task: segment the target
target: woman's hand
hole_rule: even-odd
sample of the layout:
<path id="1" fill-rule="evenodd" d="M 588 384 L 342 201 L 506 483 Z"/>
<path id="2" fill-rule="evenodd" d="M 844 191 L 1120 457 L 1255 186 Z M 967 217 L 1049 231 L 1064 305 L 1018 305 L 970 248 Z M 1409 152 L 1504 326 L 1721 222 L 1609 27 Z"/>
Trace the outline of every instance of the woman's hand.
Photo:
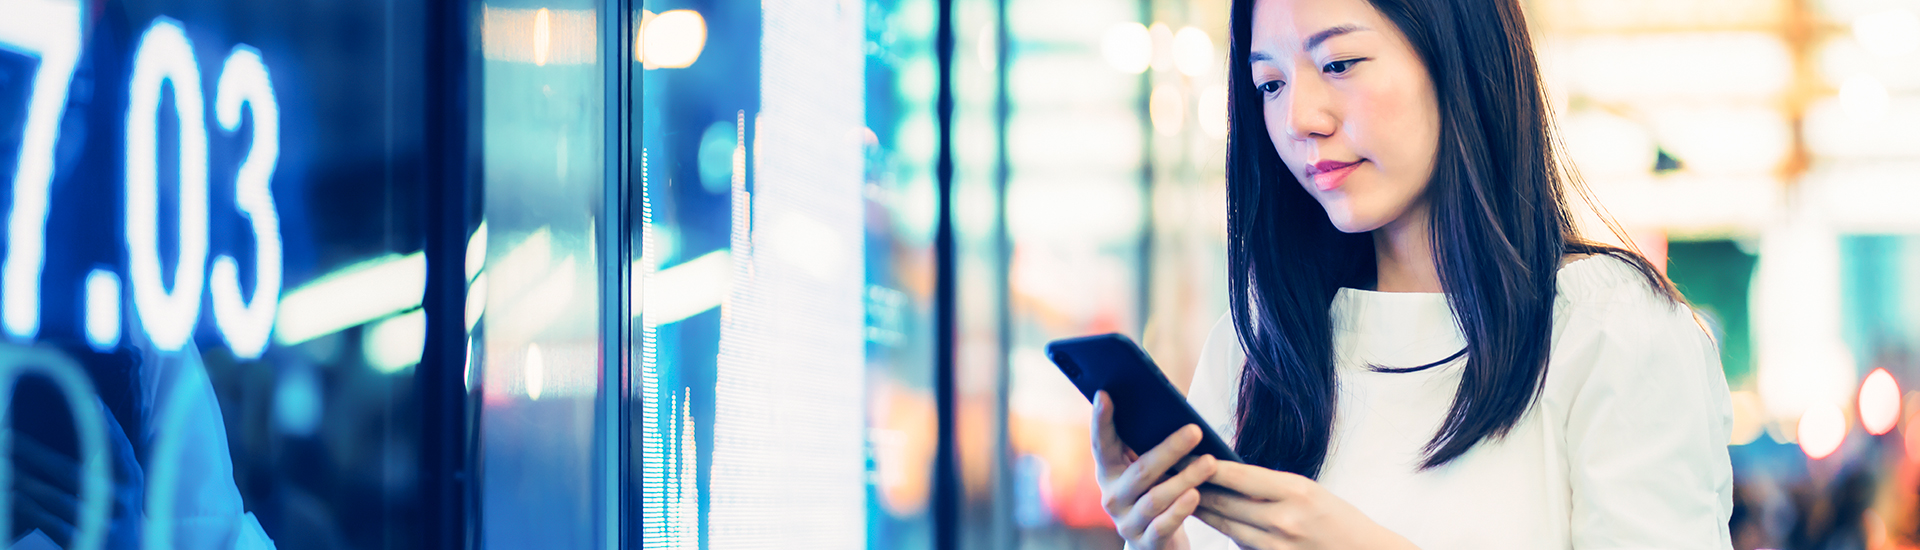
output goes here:
<path id="1" fill-rule="evenodd" d="M 1111 400 L 1105 392 L 1098 392 L 1094 403 L 1093 450 L 1103 507 L 1115 523 L 1118 532 L 1133 550 L 1187 549 L 1188 540 L 1180 529 L 1186 518 L 1193 514 L 1201 499 L 1197 487 L 1215 473 L 1216 459 L 1208 455 L 1192 460 L 1183 460 L 1201 440 L 1201 430 L 1195 425 L 1185 426 L 1144 454 L 1136 456 L 1120 439 L 1113 424 Z"/>
<path id="2" fill-rule="evenodd" d="M 1200 506 L 1194 515 L 1235 541 L 1243 549 L 1380 549 L 1415 550 L 1411 542 L 1374 522 L 1354 506 L 1327 491 L 1314 480 L 1298 475 L 1245 464 L 1222 462 L 1208 481 L 1215 486 L 1203 491 Z"/>

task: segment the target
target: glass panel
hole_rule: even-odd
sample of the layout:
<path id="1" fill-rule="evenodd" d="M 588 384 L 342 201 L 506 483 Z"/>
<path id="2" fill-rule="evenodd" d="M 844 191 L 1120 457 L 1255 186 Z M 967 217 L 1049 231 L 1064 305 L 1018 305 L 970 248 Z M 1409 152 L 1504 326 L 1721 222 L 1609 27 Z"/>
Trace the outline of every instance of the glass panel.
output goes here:
<path id="1" fill-rule="evenodd" d="M 735 258 L 736 249 L 746 249 L 746 211 L 760 97 L 755 83 L 760 70 L 761 12 L 752 4 L 666 5 L 646 1 L 641 12 L 635 88 L 639 91 L 638 199 L 633 247 L 632 334 L 629 424 L 633 449 L 628 484 L 638 488 L 625 513 L 641 525 L 640 537 L 628 537 L 634 548 L 701 549 L 712 547 L 709 525 L 715 454 L 716 378 L 727 301 L 745 266 Z"/>
<path id="2" fill-rule="evenodd" d="M 428 70 L 424 12 L 415 4 L 353 0 L 292 4 L 216 0 L 142 1 L 14 0 L 0 3 L 0 190 L 5 205 L 4 344 L 0 344 L 0 397 L 8 415 L 0 439 L 6 484 L 5 542 L 13 547 L 109 547 L 362 548 L 411 545 L 421 536 L 418 460 L 422 439 L 414 382 L 425 333 L 424 183 Z"/>
<path id="3" fill-rule="evenodd" d="M 934 371 L 934 237 L 936 208 L 934 96 L 938 88 L 932 24 L 933 2 L 926 0 L 868 0 L 863 3 L 870 20 L 864 25 L 864 77 L 863 179 L 860 190 L 864 239 L 865 349 L 867 480 L 867 549 L 933 548 L 934 461 L 938 440 Z"/>
<path id="4" fill-rule="evenodd" d="M 878 0 L 869 2 L 769 2 L 762 6 L 722 2 L 654 1 L 643 3 L 640 57 L 642 203 L 637 247 L 631 426 L 637 457 L 628 474 L 637 480 L 639 500 L 627 513 L 643 524 L 640 543 L 649 548 L 723 548 L 773 540 L 785 547 L 931 547 L 930 498 L 936 421 L 931 364 L 933 156 L 932 1 Z"/>
<path id="5" fill-rule="evenodd" d="M 1005 12 L 1000 2 L 984 0 L 954 2 L 955 44 L 953 63 L 955 107 L 953 130 L 955 170 L 953 187 L 956 277 L 955 424 L 960 482 L 964 490 L 958 542 L 960 548 L 1002 549 L 1014 547 L 1013 505 L 1007 419 L 1005 325 L 1007 296 L 1006 260 L 1009 249 L 1004 221 L 1005 173 L 1004 91 L 1001 17 Z"/>
<path id="6" fill-rule="evenodd" d="M 1009 180 L 1006 185 L 1006 220 L 1012 247 L 1008 268 L 1009 427 L 1012 449 L 1013 513 L 1024 548 L 1119 544 L 1101 504 L 1088 444 L 1091 406 L 1045 356 L 1043 349 L 1048 340 L 1117 331 L 1140 341 L 1145 317 L 1148 155 L 1152 130 L 1143 116 L 1155 41 L 1144 24 L 1140 3 L 1038 1 L 1007 4 L 1012 43 L 1008 68 L 1010 113 L 1006 128 Z"/>
<path id="7" fill-rule="evenodd" d="M 599 263 L 595 242 L 604 182 L 604 78 L 600 55 L 598 11 L 594 0 L 533 1 L 491 0 L 476 4 L 482 36 L 480 136 L 485 200 L 484 222 L 468 246 L 485 251 L 469 297 L 468 318 L 485 311 L 474 335 L 482 342 L 473 360 L 480 374 L 479 465 L 480 544 L 494 548 L 592 547 L 596 542 L 600 475 L 596 475 L 596 406 L 601 392 Z"/>

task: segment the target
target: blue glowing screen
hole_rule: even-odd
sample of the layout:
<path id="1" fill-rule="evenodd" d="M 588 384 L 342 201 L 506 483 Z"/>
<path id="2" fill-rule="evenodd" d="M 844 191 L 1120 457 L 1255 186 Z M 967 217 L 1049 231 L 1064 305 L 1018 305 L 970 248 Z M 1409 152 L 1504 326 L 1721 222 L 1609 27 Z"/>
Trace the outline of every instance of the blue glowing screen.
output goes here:
<path id="1" fill-rule="evenodd" d="M 367 0 L 294 3 L 221 0 L 0 0 L 0 339 L 0 428 L 1 545 L 50 542 L 62 548 L 403 548 L 419 536 L 418 461 L 421 428 L 412 372 L 422 353 L 426 171 L 428 51 L 425 7 Z"/>

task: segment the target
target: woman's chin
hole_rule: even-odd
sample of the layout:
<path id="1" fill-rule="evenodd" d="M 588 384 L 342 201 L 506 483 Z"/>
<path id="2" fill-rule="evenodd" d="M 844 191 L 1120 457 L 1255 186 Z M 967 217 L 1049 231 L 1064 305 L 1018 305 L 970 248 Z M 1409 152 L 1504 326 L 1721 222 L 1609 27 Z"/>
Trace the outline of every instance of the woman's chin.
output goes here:
<path id="1" fill-rule="evenodd" d="M 1328 213 L 1330 222 L 1340 231 L 1346 233 L 1367 233 L 1384 226 L 1387 221 L 1374 216 L 1366 216 L 1355 212 L 1333 209 L 1329 209 Z"/>

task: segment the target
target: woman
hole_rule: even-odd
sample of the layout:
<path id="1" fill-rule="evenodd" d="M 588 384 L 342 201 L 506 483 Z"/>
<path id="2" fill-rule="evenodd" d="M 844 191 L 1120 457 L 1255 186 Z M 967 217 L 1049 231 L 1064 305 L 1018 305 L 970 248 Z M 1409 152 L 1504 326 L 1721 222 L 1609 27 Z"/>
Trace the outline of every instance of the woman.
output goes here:
<path id="1" fill-rule="evenodd" d="M 1094 450 L 1106 508 L 1132 548 L 1325 548 L 1489 549 L 1494 548 L 1727 548 L 1732 476 L 1726 451 L 1731 409 L 1716 349 L 1667 280 L 1636 253 L 1582 240 L 1573 229 L 1549 127 L 1550 115 L 1518 0 L 1234 0 L 1232 9 L 1231 140 L 1228 159 L 1230 312 L 1209 339 L 1187 397 L 1215 429 L 1233 442 L 1248 464 L 1182 459 L 1199 438 L 1192 425 L 1138 456 L 1116 439 L 1105 394 L 1096 399 Z"/>

